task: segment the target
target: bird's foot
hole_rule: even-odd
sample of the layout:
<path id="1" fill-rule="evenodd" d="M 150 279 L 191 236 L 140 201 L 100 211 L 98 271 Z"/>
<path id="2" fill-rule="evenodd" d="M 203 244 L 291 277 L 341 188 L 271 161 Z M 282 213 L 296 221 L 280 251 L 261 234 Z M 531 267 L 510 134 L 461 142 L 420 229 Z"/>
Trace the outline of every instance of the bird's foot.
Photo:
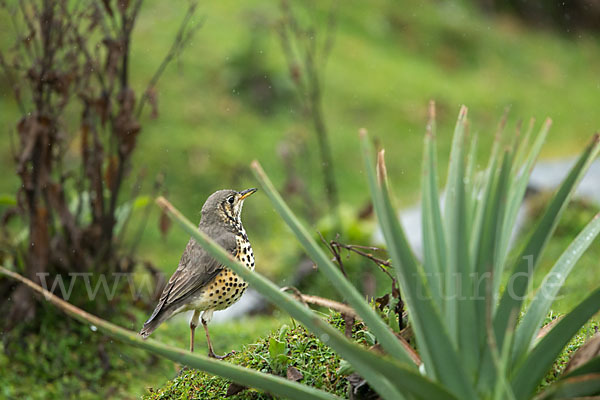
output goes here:
<path id="1" fill-rule="evenodd" d="M 208 356 L 219 360 L 225 359 L 237 353 L 234 350 L 224 355 L 218 355 L 213 352 L 214 351 L 209 351 Z"/>

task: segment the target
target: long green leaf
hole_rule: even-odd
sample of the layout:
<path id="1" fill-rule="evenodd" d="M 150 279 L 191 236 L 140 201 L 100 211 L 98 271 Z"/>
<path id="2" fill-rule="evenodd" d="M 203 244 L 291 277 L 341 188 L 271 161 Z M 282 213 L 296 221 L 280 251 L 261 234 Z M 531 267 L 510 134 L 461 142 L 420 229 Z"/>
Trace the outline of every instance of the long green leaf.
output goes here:
<path id="1" fill-rule="evenodd" d="M 309 330 L 318 335 L 323 342 L 335 350 L 344 358 L 353 365 L 357 372 L 369 382 L 372 387 L 386 399 L 404 398 L 395 387 L 399 381 L 393 382 L 385 378 L 385 374 L 392 373 L 397 370 L 388 365 L 387 369 L 382 366 L 386 364 L 383 358 L 376 358 L 376 362 L 368 351 L 350 341 L 336 329 L 331 326 L 303 304 L 294 299 L 291 295 L 283 292 L 273 283 L 256 272 L 249 270 L 202 231 L 198 229 L 177 210 L 163 198 L 158 198 L 157 202 L 167 213 L 171 217 L 207 251 L 222 264 L 231 269 L 275 305 L 283 309 L 306 326 Z"/>
<path id="2" fill-rule="evenodd" d="M 529 346 L 533 343 L 545 317 L 548 313 L 552 304 L 564 282 L 576 263 L 594 240 L 600 232 L 600 213 L 594 217 L 572 242 L 559 258 L 551 270 L 546 276 L 521 321 L 517 329 L 513 353 L 513 360 L 515 361 L 528 351 Z"/>
<path id="3" fill-rule="evenodd" d="M 467 197 L 466 199 L 467 203 L 467 213 L 468 221 L 467 226 L 472 227 L 475 219 L 477 202 L 476 197 L 477 190 L 476 173 L 477 152 L 478 146 L 478 135 L 476 132 L 470 141 L 469 149 L 467 155 L 467 162 L 465 176 L 466 181 L 465 184 L 465 190 Z"/>
<path id="4" fill-rule="evenodd" d="M 457 354 L 451 342 L 441 317 L 433 304 L 431 297 L 424 283 L 425 278 L 415 259 L 389 199 L 389 195 L 386 182 L 385 169 L 383 162 L 378 163 L 379 181 L 378 185 L 373 166 L 371 146 L 366 134 L 362 134 L 362 146 L 369 185 L 372 195 L 377 216 L 388 247 L 409 314 L 427 374 L 434 377 L 451 390 L 453 394 L 462 399 L 475 399 L 477 396 L 470 384 Z"/>
<path id="5" fill-rule="evenodd" d="M 592 373 L 600 374 L 600 356 L 596 356 L 596 357 L 591 359 L 585 363 L 574 369 L 564 376 L 564 378 L 568 378 L 576 376 L 584 375 Z"/>
<path id="6" fill-rule="evenodd" d="M 500 169 L 491 177 L 492 181 L 489 186 L 484 201 L 485 212 L 483 213 L 481 235 L 479 242 L 479 247 L 476 252 L 476 279 L 475 286 L 477 319 L 481 343 L 489 344 L 490 340 L 488 336 L 488 313 L 492 313 L 493 308 L 496 298 L 493 291 L 489 290 L 499 268 L 495 264 L 494 254 L 497 250 L 498 242 L 505 205 L 508 188 L 511 163 L 511 154 L 507 151 L 503 157 Z M 495 385 L 498 372 L 495 372 L 494 358 L 492 352 L 497 350 L 488 345 L 482 347 L 482 362 L 478 372 L 479 386 L 489 389 Z"/>
<path id="7" fill-rule="evenodd" d="M 446 251 L 445 234 L 442 221 L 437 183 L 437 168 L 435 144 L 435 111 L 433 102 L 430 102 L 430 116 L 424 141 L 422 184 L 422 233 L 424 267 L 434 301 L 439 311 L 444 310 L 442 301 L 444 294 L 443 263 L 446 258 Z"/>
<path id="8" fill-rule="evenodd" d="M 507 374 L 510 369 L 510 351 L 511 346 L 505 343 L 502 347 L 503 350 L 501 355 L 497 354 L 494 354 L 496 361 L 496 367 L 497 375 L 495 385 L 495 400 L 507 399 L 510 400 L 515 400 L 515 397 L 509 382 L 507 380 Z M 510 322 L 514 322 L 507 327 L 505 338 L 505 342 L 509 343 L 513 340 L 514 332 L 514 324 L 516 321 L 516 317 Z"/>
<path id="9" fill-rule="evenodd" d="M 503 270 L 509 250 L 510 239 L 515 225 L 519 210 L 522 204 L 532 170 L 544 143 L 551 125 L 551 120 L 547 119 L 535 140 L 531 149 L 517 178 L 512 178 L 506 211 L 502 223 L 502 232 L 499 237 L 500 241 L 497 252 L 495 254 L 495 263 L 498 267 L 494 281 L 493 293 L 498 295 Z M 515 176 L 519 171 L 514 170 L 519 166 L 519 160 L 515 160 L 511 176 Z M 531 127 L 525 137 L 526 141 L 530 135 Z M 518 152 L 515 157 L 519 156 Z M 494 302 L 495 305 L 497 299 Z"/>
<path id="10" fill-rule="evenodd" d="M 566 346 L 569 341 L 579 330 L 600 308 L 600 288 L 596 290 L 567 315 L 545 336 L 538 343 L 526 357 L 516 370 L 511 381 L 516 398 L 522 398 L 531 395 L 554 361 L 562 349 Z"/>
<path id="11" fill-rule="evenodd" d="M 338 267 L 331 262 L 330 257 L 326 255 L 313 238 L 302 225 L 287 206 L 257 161 L 252 163 L 253 172 L 278 213 L 288 225 L 309 255 L 313 259 L 335 288 L 349 303 L 363 320 L 377 338 L 379 342 L 388 354 L 409 365 L 414 367 L 414 363 L 405 349 L 389 327 L 377 314 L 365 300 L 363 296 L 344 276 Z"/>
<path id="12" fill-rule="evenodd" d="M 446 289 L 450 286 L 456 288 L 455 292 L 447 290 L 446 303 L 455 301 L 457 314 L 451 321 L 457 323 L 457 336 L 459 352 L 462 356 L 463 364 L 471 376 L 476 376 L 479 360 L 479 340 L 481 336 L 480 331 L 472 328 L 484 325 L 478 323 L 476 313 L 476 304 L 473 300 L 473 291 L 474 287 L 472 277 L 473 270 L 469 252 L 470 234 L 468 222 L 467 199 L 466 186 L 467 175 L 466 156 L 466 144 L 467 110 L 464 106 L 459 115 L 454 135 L 446 192 L 445 223 L 447 242 L 447 256 L 446 271 L 454 271 L 455 275 L 446 276 Z M 456 298 L 452 299 L 453 294 Z"/>
<path id="13" fill-rule="evenodd" d="M 468 316 L 474 320 L 473 310 L 459 310 L 459 298 L 463 296 L 470 297 L 469 287 L 464 287 L 459 283 L 462 277 L 470 274 L 467 250 L 469 241 L 465 225 L 466 219 L 464 182 L 465 170 L 464 150 L 465 140 L 465 128 L 467 113 L 467 108 L 462 106 L 459 114 L 454 133 L 445 192 L 446 196 L 444 215 L 446 234 L 446 261 L 444 270 L 445 274 L 445 303 L 446 307 L 444 311 L 448 333 L 456 348 L 459 348 L 459 324 L 463 322 L 460 318 Z M 468 292 L 459 294 L 459 288 Z M 469 351 L 465 352 L 473 356 L 475 352 Z M 473 360 L 469 360 L 469 366 L 473 365 Z M 477 341 L 470 341 L 476 347 Z M 468 305 L 464 301 L 462 305 Z"/>
<path id="14" fill-rule="evenodd" d="M 600 373 L 597 373 L 573 377 L 566 379 L 562 379 L 551 385 L 543 392 L 534 399 L 539 400 L 565 399 L 586 398 L 592 398 L 596 399 L 599 397 L 590 397 L 600 395 Z"/>
<path id="15" fill-rule="evenodd" d="M 273 394 L 287 398 L 301 400 L 315 399 L 330 400 L 340 399 L 338 397 L 326 392 L 279 377 L 210 358 L 166 345 L 152 339 L 143 340 L 139 334 L 120 327 L 87 312 L 59 298 L 30 280 L 1 266 L 0 272 L 26 285 L 43 296 L 67 314 L 85 324 L 91 324 L 108 335 L 127 343 L 164 357 L 178 363 L 202 370 L 212 374 L 222 376 L 244 385 L 261 389 Z"/>
<path id="16" fill-rule="evenodd" d="M 505 328 L 512 312 L 520 309 L 525 294 L 533 271 L 539 262 L 540 256 L 556 227 L 562 214 L 574 192 L 577 185 L 598 153 L 600 140 L 598 135 L 594 135 L 593 139 L 586 148 L 561 185 L 537 225 L 518 258 L 507 287 L 502 296 L 494 318 L 494 328 L 498 343 L 502 342 Z"/>
<path id="17" fill-rule="evenodd" d="M 519 161 L 513 162 L 511 171 L 511 163 L 505 163 L 509 160 L 506 154 L 499 172 L 494 176 L 490 175 L 490 179 L 484 195 L 484 212 L 481 221 L 479 238 L 473 238 L 474 243 L 478 239 L 476 251 L 478 255 L 477 264 L 480 274 L 485 274 L 489 272 L 488 267 L 493 264 L 493 279 L 492 283 L 490 305 L 495 311 L 499 292 L 499 288 L 505 268 L 505 262 L 508 251 L 508 246 L 517 216 L 534 163 L 541 149 L 550 126 L 551 121 L 547 120 L 528 154 L 525 164 L 521 169 L 521 174 L 515 181 L 512 175 L 519 172 L 515 166 Z M 485 347 L 479 374 L 479 389 L 495 385 L 497 373 L 495 371 L 490 347 Z M 486 312 L 486 305 L 478 303 L 478 316 L 481 321 Z M 533 124 L 531 123 L 522 146 L 529 140 Z M 481 280 L 475 293 L 485 292 L 486 288 L 481 286 Z M 517 152 L 525 152 L 524 148 L 519 148 Z M 519 157 L 519 153 L 515 157 Z"/>
<path id="18" fill-rule="evenodd" d="M 475 260 L 474 254 L 479 247 L 479 241 L 482 230 L 483 219 L 486 203 L 485 199 L 489 197 L 494 175 L 497 173 L 497 167 L 500 149 L 500 144 L 503 130 L 505 126 L 508 113 L 508 109 L 506 109 L 497 128 L 494 139 L 491 152 L 487 166 L 479 181 L 481 185 L 473 185 L 474 193 L 471 194 L 472 198 L 476 200 L 474 214 L 471 238 L 471 259 Z"/>
<path id="19" fill-rule="evenodd" d="M 512 156 L 510 152 L 506 151 L 503 156 L 500 168 L 490 176 L 491 182 L 487 190 L 486 196 L 484 200 L 484 211 L 481 226 L 480 237 L 478 243 L 478 247 L 475 251 L 475 264 L 474 268 L 477 279 L 475 291 L 478 299 L 487 297 L 486 285 L 481 285 L 486 283 L 490 278 L 495 279 L 499 268 L 495 264 L 495 260 L 494 256 L 498 249 L 498 245 L 502 221 L 506 206 L 506 201 L 510 179 L 510 172 L 512 161 Z M 483 321 L 485 314 L 485 301 L 478 301 L 478 319 Z M 491 301 L 492 303 L 496 300 L 491 292 L 492 297 Z"/>
<path id="20" fill-rule="evenodd" d="M 488 164 L 485 171 L 481 177 L 480 185 L 474 185 L 473 190 L 475 191 L 471 195 L 475 202 L 475 208 L 474 213 L 470 247 L 471 259 L 475 262 L 477 259 L 477 254 L 480 248 L 480 243 L 483 229 L 485 214 L 488 208 L 488 204 L 492 196 L 492 192 L 494 185 L 494 180 L 497 174 L 499 154 L 499 138 L 497 136 L 494 142 Z M 472 270 L 476 270 L 477 266 L 476 264 Z"/>

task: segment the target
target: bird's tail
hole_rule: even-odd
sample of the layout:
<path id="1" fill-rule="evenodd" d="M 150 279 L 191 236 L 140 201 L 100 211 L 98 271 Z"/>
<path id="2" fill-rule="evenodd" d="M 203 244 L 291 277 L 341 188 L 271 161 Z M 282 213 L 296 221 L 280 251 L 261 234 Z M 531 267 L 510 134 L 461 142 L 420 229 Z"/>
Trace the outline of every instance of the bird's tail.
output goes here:
<path id="1" fill-rule="evenodd" d="M 144 340 L 163 322 L 172 314 L 172 310 L 162 308 L 163 304 L 159 303 L 159 304 L 156 308 L 153 313 L 148 320 L 144 323 L 143 327 L 139 333 Z"/>

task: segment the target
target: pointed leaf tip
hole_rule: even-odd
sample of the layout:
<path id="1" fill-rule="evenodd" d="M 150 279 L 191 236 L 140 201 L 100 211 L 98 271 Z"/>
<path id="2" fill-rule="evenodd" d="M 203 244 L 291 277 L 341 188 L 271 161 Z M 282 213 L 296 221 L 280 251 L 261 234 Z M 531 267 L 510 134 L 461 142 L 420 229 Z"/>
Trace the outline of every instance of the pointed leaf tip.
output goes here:
<path id="1" fill-rule="evenodd" d="M 434 100 L 430 100 L 428 110 L 428 115 L 430 120 L 432 120 L 436 118 L 436 109 L 435 102 Z"/>
<path id="2" fill-rule="evenodd" d="M 359 136 L 362 140 L 367 135 L 368 131 L 364 128 L 360 128 L 359 131 Z"/>
<path id="3" fill-rule="evenodd" d="M 383 149 L 378 152 L 377 161 L 377 176 L 379 185 L 383 185 L 383 184 L 387 179 L 387 172 L 386 168 L 384 154 L 385 156 L 385 150 Z"/>
<path id="4" fill-rule="evenodd" d="M 160 196 L 155 199 L 155 202 L 160 208 L 164 210 L 168 208 L 169 208 L 170 203 L 162 196 Z"/>
<path id="5" fill-rule="evenodd" d="M 436 115 L 435 103 L 432 99 L 429 103 L 428 112 L 428 122 L 426 128 L 426 136 L 431 137 L 433 137 L 434 133 L 434 127 Z"/>

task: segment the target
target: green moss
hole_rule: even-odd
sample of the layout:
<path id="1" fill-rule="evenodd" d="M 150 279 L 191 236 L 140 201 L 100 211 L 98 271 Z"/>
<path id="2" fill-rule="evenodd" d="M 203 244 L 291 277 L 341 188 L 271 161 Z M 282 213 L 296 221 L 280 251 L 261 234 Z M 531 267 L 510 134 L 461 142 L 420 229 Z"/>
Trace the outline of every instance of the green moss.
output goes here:
<path id="1" fill-rule="evenodd" d="M 556 360 L 546 376 L 537 389 L 541 390 L 553 382 L 560 378 L 562 374 L 573 354 L 600 330 L 600 321 L 596 320 L 591 320 L 574 336 L 564 349 Z M 559 316 L 548 317 L 544 323 L 547 323 Z"/>
<path id="2" fill-rule="evenodd" d="M 280 329 L 274 331 L 266 337 L 259 339 L 256 343 L 244 346 L 243 350 L 224 361 L 260 371 L 285 377 L 288 367 L 295 367 L 303 376 L 298 382 L 311 386 L 342 396 L 346 395 L 348 383 L 344 376 L 339 375 L 337 370 L 340 365 L 340 358 L 336 353 L 303 327 L 283 325 Z M 213 376 L 197 370 L 184 370 L 180 375 L 159 389 L 151 389 L 149 394 L 143 398 L 149 400 L 191 398 L 214 399 L 224 399 L 231 382 L 226 379 Z M 271 399 L 269 395 L 253 389 L 247 389 L 242 392 L 227 398 L 232 399 Z M 343 321 L 339 315 L 330 319 L 334 326 L 343 329 Z"/>

